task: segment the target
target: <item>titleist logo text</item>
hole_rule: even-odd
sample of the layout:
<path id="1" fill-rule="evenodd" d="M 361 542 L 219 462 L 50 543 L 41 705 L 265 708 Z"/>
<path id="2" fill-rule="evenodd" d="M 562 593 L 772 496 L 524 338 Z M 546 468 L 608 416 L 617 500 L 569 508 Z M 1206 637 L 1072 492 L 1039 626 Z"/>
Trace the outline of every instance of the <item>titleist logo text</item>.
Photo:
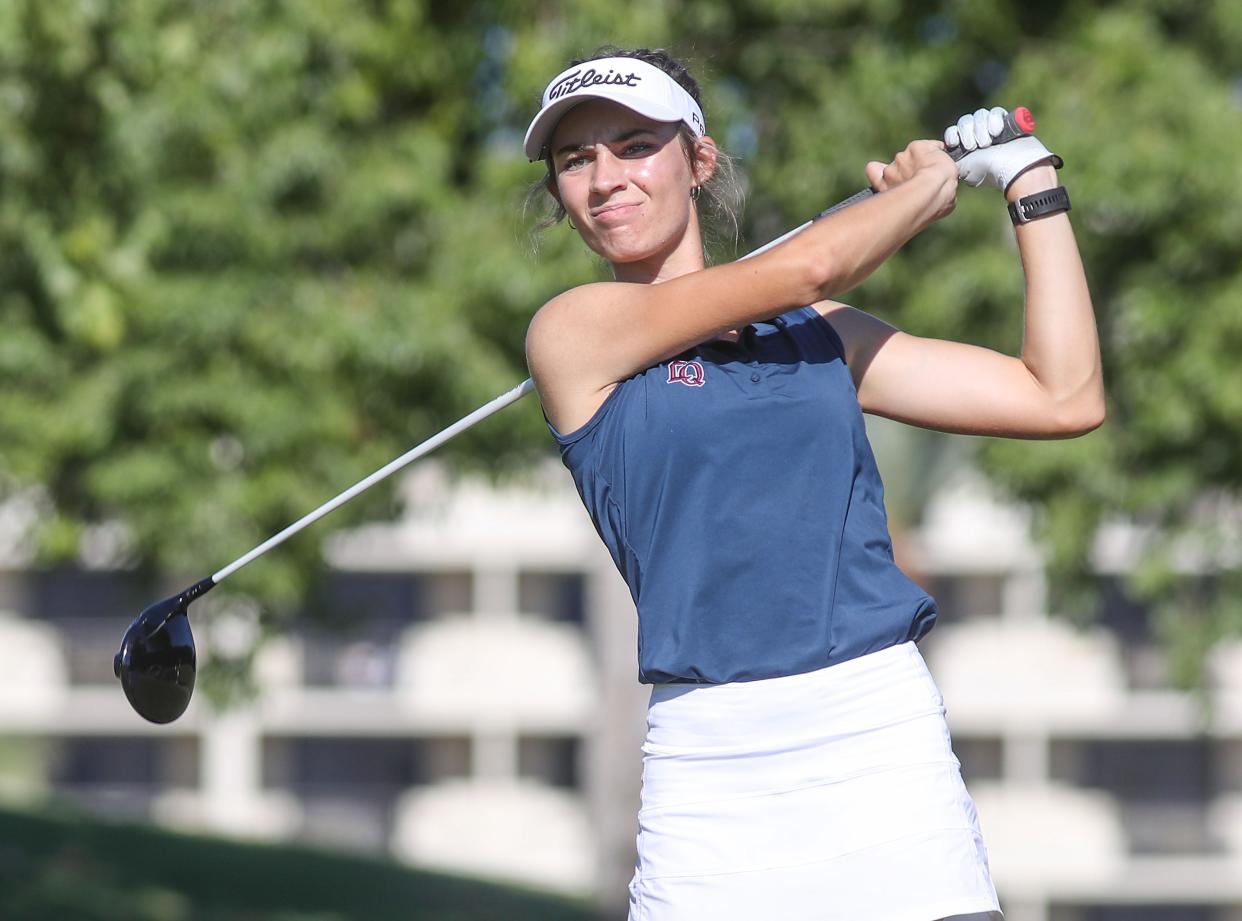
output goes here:
<path id="1" fill-rule="evenodd" d="M 584 71 L 580 70 L 566 76 L 551 87 L 548 92 L 549 101 L 558 99 L 567 94 L 596 85 L 636 86 L 642 80 L 637 74 L 631 73 L 624 75 L 612 70 L 603 75 L 593 68 L 589 68 Z"/>

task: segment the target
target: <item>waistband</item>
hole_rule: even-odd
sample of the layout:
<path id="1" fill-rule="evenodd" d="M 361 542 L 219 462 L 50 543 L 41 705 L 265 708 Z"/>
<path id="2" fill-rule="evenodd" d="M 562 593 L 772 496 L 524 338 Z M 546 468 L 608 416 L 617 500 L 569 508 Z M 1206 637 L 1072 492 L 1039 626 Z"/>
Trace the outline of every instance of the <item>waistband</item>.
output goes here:
<path id="1" fill-rule="evenodd" d="M 653 686 L 647 711 L 648 743 L 713 747 L 744 743 L 748 746 L 768 740 L 779 744 L 810 736 L 823 737 L 869 731 L 879 725 L 906 720 L 935 710 L 943 711 L 943 700 L 914 642 L 906 642 L 811 672 L 752 681 L 717 684 L 662 684 Z"/>

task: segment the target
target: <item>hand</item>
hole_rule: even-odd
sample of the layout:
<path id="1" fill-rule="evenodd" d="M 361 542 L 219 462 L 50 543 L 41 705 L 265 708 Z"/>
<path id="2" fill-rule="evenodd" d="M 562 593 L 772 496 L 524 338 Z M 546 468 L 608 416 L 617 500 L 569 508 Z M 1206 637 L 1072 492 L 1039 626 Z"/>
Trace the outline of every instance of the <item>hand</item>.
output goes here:
<path id="1" fill-rule="evenodd" d="M 1052 153 L 1034 136 L 1026 136 L 993 146 L 993 139 L 1002 132 L 1006 110 L 1000 106 L 989 109 L 980 108 L 971 114 L 964 115 L 943 133 L 946 146 L 959 146 L 971 152 L 956 162 L 960 180 L 974 187 L 987 186 L 1007 190 L 1014 179 L 1034 165 L 1047 162 L 1058 168 L 1062 165 L 1061 158 Z"/>
<path id="2" fill-rule="evenodd" d="M 957 169 L 951 158 L 944 152 L 944 145 L 937 141 L 917 140 L 911 142 L 904 150 L 896 154 L 892 162 L 887 164 L 877 161 L 868 162 L 865 169 L 870 186 L 878 192 L 887 191 L 910 181 L 916 177 L 925 177 L 932 181 L 929 188 L 933 197 L 934 218 L 942 217 L 952 211 L 956 203 Z"/>

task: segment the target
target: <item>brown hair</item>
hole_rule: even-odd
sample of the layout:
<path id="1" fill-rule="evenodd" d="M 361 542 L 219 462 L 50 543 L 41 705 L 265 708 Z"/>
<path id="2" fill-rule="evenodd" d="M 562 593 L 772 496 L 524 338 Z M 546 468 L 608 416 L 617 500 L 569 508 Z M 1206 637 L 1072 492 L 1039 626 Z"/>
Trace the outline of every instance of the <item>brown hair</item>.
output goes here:
<path id="1" fill-rule="evenodd" d="M 734 160 L 718 148 L 716 155 L 716 166 L 712 176 L 701 184 L 701 192 L 696 200 L 705 242 L 713 244 L 736 243 L 739 231 L 739 217 L 744 197 Z M 687 91 L 703 110 L 700 87 L 684 63 L 662 49 L 621 49 L 607 45 L 596 49 L 589 57 L 569 61 L 568 67 L 607 57 L 627 57 L 641 60 L 662 70 Z M 527 189 L 524 212 L 536 211 L 538 219 L 532 230 L 531 239 L 537 249 L 539 233 L 565 220 L 567 213 L 548 189 L 555 184 L 555 170 L 550 153 L 544 159 L 546 174 Z M 697 138 L 685 124 L 679 126 L 678 134 L 689 163 L 693 167 L 696 161 Z"/>

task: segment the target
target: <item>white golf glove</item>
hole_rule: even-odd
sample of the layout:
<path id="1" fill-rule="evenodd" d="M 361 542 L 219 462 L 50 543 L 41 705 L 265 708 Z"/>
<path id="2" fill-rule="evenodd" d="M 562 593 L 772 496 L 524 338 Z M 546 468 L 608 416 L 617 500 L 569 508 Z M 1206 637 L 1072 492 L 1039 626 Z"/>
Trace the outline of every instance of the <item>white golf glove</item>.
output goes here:
<path id="1" fill-rule="evenodd" d="M 1029 135 L 994 145 L 993 140 L 1002 133 L 1007 110 L 1002 107 L 980 108 L 971 114 L 963 115 L 956 124 L 945 129 L 943 140 L 947 147 L 960 146 L 969 153 L 957 161 L 960 180 L 974 187 L 987 186 L 1006 190 L 1016 177 L 1031 167 L 1045 161 L 1060 169 L 1062 163 L 1061 158 L 1049 151 L 1036 137 Z"/>

